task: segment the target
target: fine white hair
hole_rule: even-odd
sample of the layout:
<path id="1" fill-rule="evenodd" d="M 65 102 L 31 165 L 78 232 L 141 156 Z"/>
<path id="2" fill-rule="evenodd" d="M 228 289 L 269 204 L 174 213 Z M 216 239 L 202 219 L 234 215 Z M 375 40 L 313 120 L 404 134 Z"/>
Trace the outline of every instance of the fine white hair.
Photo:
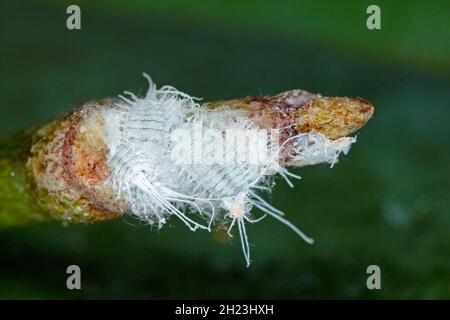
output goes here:
<path id="1" fill-rule="evenodd" d="M 355 138 L 343 138 L 333 141 L 318 133 L 300 134 L 290 138 L 280 146 L 270 143 L 268 146 L 273 156 L 268 163 L 252 163 L 248 162 L 230 163 L 226 162 L 214 163 L 186 163 L 178 161 L 170 154 L 173 147 L 173 134 L 180 129 L 188 129 L 201 122 L 203 132 L 212 129 L 223 131 L 231 128 L 245 130 L 258 129 L 257 125 L 238 110 L 223 108 L 216 110 L 210 110 L 197 104 L 198 99 L 169 86 L 157 87 L 148 75 L 143 73 L 149 84 L 148 91 L 144 97 L 139 97 L 129 91 L 125 91 L 113 108 L 104 112 L 107 128 L 107 138 L 110 149 L 109 164 L 112 171 L 113 186 L 119 200 L 128 202 L 127 214 L 132 214 L 148 224 L 161 228 L 166 224 L 171 216 L 176 216 L 191 230 L 203 229 L 211 231 L 214 225 L 226 226 L 231 237 L 232 229 L 237 226 L 247 267 L 251 263 L 249 244 L 245 224 L 258 222 L 267 215 L 272 217 L 289 227 L 308 243 L 314 242 L 285 218 L 283 212 L 275 208 L 262 198 L 260 192 L 272 190 L 274 183 L 273 174 L 278 173 L 292 187 L 291 178 L 301 178 L 278 164 L 277 157 L 284 147 L 289 144 L 289 156 L 292 163 L 311 164 L 326 162 L 334 165 L 341 153 L 347 153 Z M 227 149 L 227 156 L 241 154 L 243 147 L 238 145 L 233 149 Z M 212 142 L 202 147 L 203 154 L 211 154 L 216 146 Z M 264 215 L 258 218 L 253 217 L 252 210 L 256 206 Z"/>

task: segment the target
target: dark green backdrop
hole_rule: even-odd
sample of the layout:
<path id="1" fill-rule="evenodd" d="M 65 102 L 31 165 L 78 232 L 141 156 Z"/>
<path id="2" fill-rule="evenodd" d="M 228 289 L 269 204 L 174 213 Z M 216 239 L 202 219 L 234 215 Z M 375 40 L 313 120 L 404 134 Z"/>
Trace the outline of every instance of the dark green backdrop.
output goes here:
<path id="1" fill-rule="evenodd" d="M 58 222 L 0 230 L 0 298 L 450 298 L 450 206 L 449 202 L 450 156 L 449 146 L 450 130 L 450 34 L 448 1 L 299 1 L 283 3 L 279 1 L 177 1 L 76 1 L 82 8 L 82 31 L 68 31 L 65 27 L 67 1 L 24 2 L 2 1 L 0 8 L 0 54 L 1 132 L 8 132 L 56 117 L 78 103 L 118 94 L 126 88 L 143 93 L 146 85 L 140 74 L 146 70 L 158 84 L 171 84 L 205 100 L 274 93 L 293 88 L 300 88 L 326 95 L 365 97 L 376 106 L 375 116 L 361 132 L 351 152 L 336 167 L 318 166 L 295 171 L 304 177 L 290 190 L 280 179 L 275 192 L 268 197 L 275 206 L 287 212 L 289 219 L 316 239 L 316 244 L 309 247 L 287 228 L 269 218 L 247 229 L 252 245 L 253 265 L 246 269 L 238 241 L 222 243 L 206 232 L 192 233 L 174 219 L 170 227 L 155 231 L 126 219 L 94 225 L 63 226 Z M 365 27 L 366 7 L 374 2 L 382 9 L 382 30 L 370 31 Z M 67 291 L 65 268 L 75 263 L 82 268 L 82 291 Z M 370 291 L 365 286 L 367 265 L 379 264 L 382 274 L 382 290 Z"/>

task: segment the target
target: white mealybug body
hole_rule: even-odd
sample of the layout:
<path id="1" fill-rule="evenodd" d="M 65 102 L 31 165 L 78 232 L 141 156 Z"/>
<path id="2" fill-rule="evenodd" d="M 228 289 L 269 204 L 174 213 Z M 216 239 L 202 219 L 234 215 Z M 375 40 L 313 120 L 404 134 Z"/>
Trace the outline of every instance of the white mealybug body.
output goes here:
<path id="1" fill-rule="evenodd" d="M 333 141 L 320 134 L 315 133 L 298 135 L 279 145 L 278 140 L 260 128 L 240 111 L 229 109 L 209 110 L 199 105 L 194 98 L 169 86 L 157 89 L 148 75 L 144 74 L 149 82 L 149 89 L 145 97 L 140 98 L 129 92 L 111 109 L 104 111 L 106 121 L 110 151 L 109 163 L 112 170 L 113 184 L 119 198 L 127 202 L 131 214 L 152 225 L 160 227 L 167 223 L 169 217 L 175 215 L 192 230 L 201 229 L 211 230 L 214 225 L 227 225 L 230 236 L 234 225 L 238 228 L 246 264 L 250 265 L 250 252 L 245 223 L 256 223 L 268 214 L 289 227 L 310 244 L 314 242 L 283 217 L 283 212 L 271 206 L 257 193 L 273 188 L 273 175 L 278 173 L 292 186 L 288 177 L 300 178 L 278 164 L 278 156 L 287 142 L 291 143 L 290 158 L 292 162 L 316 163 L 325 162 L 334 164 L 340 152 L 347 153 L 355 138 L 343 138 Z M 252 132 L 243 143 L 231 143 L 226 139 L 230 132 L 235 134 L 233 138 Z M 266 214 L 259 218 L 253 218 L 251 212 L 254 206 Z"/>

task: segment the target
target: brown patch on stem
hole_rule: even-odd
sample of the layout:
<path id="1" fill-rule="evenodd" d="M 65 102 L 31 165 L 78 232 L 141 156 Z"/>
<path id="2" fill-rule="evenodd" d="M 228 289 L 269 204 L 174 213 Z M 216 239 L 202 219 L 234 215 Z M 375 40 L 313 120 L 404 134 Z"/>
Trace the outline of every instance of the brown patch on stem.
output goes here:
<path id="1" fill-rule="evenodd" d="M 53 122 L 41 128 L 35 135 L 27 165 L 29 169 L 39 203 L 57 218 L 72 222 L 92 222 L 106 220 L 120 216 L 122 211 L 121 202 L 116 200 L 110 178 L 110 169 L 107 162 L 109 150 L 104 140 L 105 134 L 104 122 L 99 113 L 101 108 L 110 106 L 110 100 L 87 104 L 62 119 Z"/>
<path id="2" fill-rule="evenodd" d="M 309 100 L 304 106 L 297 111 L 299 119 L 297 129 L 300 132 L 316 132 L 324 134 L 329 139 L 334 140 L 351 134 L 363 127 L 372 116 L 374 111 L 373 106 L 367 101 L 361 98 L 352 98 L 344 97 L 342 98 L 322 97 Z"/>

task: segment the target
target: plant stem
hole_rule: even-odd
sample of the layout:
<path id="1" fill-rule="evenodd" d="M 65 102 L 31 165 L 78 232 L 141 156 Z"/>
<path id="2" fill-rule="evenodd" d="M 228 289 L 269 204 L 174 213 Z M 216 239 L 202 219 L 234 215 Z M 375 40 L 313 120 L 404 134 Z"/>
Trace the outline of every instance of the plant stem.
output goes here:
<path id="1" fill-rule="evenodd" d="M 36 199 L 32 193 L 25 165 L 32 135 L 35 130 L 31 129 L 14 134 L 0 136 L 0 227 L 5 227 L 42 221 L 49 219 L 49 214 L 37 203 Z"/>
<path id="2" fill-rule="evenodd" d="M 130 211 L 130 204 L 118 196 L 111 178 L 111 169 L 108 162 L 110 151 L 106 136 L 106 119 L 101 115 L 103 111 L 113 108 L 114 100 L 105 99 L 87 103 L 68 115 L 38 128 L 34 128 L 11 135 L 0 136 L 0 227 L 5 227 L 55 219 L 71 222 L 96 222 L 116 218 Z M 280 129 L 282 141 L 299 133 L 317 132 L 332 140 L 349 135 L 365 125 L 373 113 L 373 107 L 366 101 L 362 99 L 323 97 L 299 90 L 291 90 L 272 97 L 247 97 L 233 100 L 205 103 L 202 107 L 212 112 L 226 112 L 230 109 L 238 109 L 261 128 Z"/>

